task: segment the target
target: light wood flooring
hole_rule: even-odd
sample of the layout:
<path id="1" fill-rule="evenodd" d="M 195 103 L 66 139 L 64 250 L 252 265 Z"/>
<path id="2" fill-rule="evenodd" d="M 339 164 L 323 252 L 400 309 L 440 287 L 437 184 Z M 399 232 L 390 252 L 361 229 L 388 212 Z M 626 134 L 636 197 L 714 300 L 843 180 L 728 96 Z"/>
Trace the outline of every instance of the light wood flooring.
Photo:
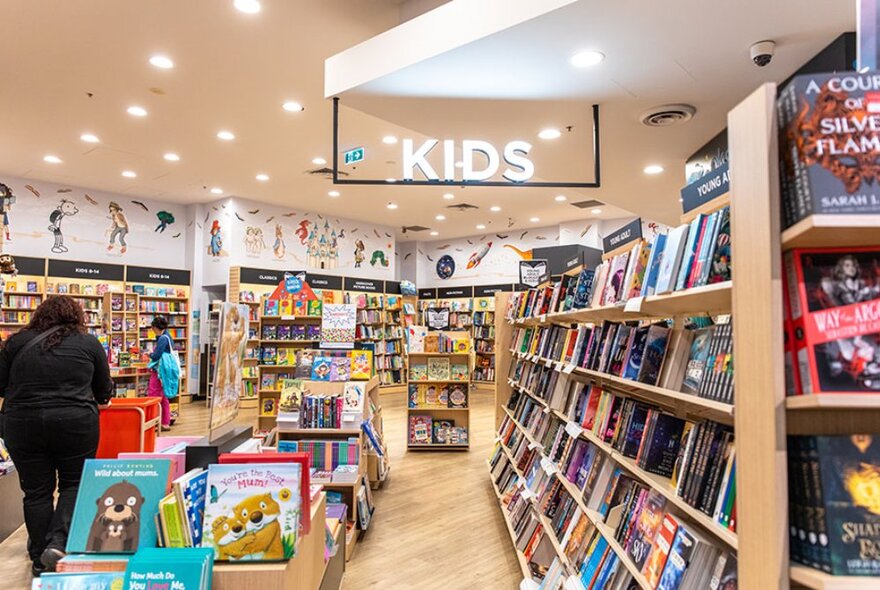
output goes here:
<path id="1" fill-rule="evenodd" d="M 390 474 L 382 489 L 374 492 L 376 513 L 369 529 L 360 542 L 344 576 L 342 590 L 378 589 L 383 590 L 513 590 L 518 588 L 521 576 L 509 537 L 489 481 L 486 462 L 494 441 L 494 393 L 482 388 L 471 394 L 471 448 L 469 452 L 406 451 L 406 406 L 404 393 L 381 394 L 385 434 L 392 466 Z M 30 565 L 26 553 L 27 535 L 23 527 L 0 545 L 0 586 L 11 589 L 30 588 Z M 171 431 L 175 435 L 204 434 L 209 414 L 201 402 L 182 406 L 181 418 Z M 256 409 L 241 411 L 237 421 L 242 424 L 254 424 Z"/>

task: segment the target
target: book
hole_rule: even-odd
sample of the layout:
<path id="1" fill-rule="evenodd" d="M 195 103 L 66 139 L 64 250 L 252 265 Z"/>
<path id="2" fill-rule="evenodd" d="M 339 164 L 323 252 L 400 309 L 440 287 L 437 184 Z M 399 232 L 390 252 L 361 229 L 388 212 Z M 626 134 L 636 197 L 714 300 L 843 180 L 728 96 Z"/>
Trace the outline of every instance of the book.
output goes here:
<path id="1" fill-rule="evenodd" d="M 133 553 L 141 547 L 154 547 L 158 536 L 153 522 L 159 510 L 159 502 L 166 494 L 169 479 L 170 461 L 166 459 L 142 460 L 119 459 L 115 460 L 86 459 L 82 477 L 71 522 L 66 551 L 70 553 Z"/>
<path id="2" fill-rule="evenodd" d="M 426 326 L 411 325 L 406 328 L 407 349 L 409 353 L 426 352 L 425 347 L 425 337 L 427 336 L 428 330 Z"/>
<path id="3" fill-rule="evenodd" d="M 301 518 L 301 496 L 302 466 L 298 463 L 267 463 L 263 464 L 209 464 L 207 481 L 210 492 L 205 511 L 203 530 L 203 545 L 214 549 L 216 561 L 278 561 L 294 557 Z"/>
<path id="4" fill-rule="evenodd" d="M 300 411 L 303 398 L 307 391 L 302 380 L 296 379 L 281 379 L 281 391 L 276 409 L 276 413 L 281 414 L 292 414 Z"/>
<path id="5" fill-rule="evenodd" d="M 685 527 L 679 526 L 676 532 L 664 569 L 657 586 L 657 590 L 678 590 L 682 582 L 682 579 L 690 561 L 694 549 L 695 539 Z"/>
<path id="6" fill-rule="evenodd" d="M 651 325 L 645 337 L 645 343 L 640 366 L 636 379 L 641 382 L 652 385 L 656 385 L 660 376 L 668 345 L 671 329 L 664 326 L 656 325 Z"/>
<path id="7" fill-rule="evenodd" d="M 211 586 L 214 551 L 209 548 L 186 548 L 174 549 L 142 548 L 130 560 L 125 574 L 124 587 L 127 590 L 167 588 L 177 590 L 209 590 Z"/>
<path id="8" fill-rule="evenodd" d="M 695 330 L 693 337 L 682 383 L 681 390 L 686 393 L 697 395 L 699 392 L 706 364 L 709 354 L 709 348 L 714 327 L 712 326 Z"/>
<path id="9" fill-rule="evenodd" d="M 428 379 L 427 368 L 427 364 L 418 362 L 412 361 L 409 368 L 409 381 L 419 381 Z"/>
<path id="10" fill-rule="evenodd" d="M 335 382 L 348 381 L 350 377 L 351 361 L 347 353 L 343 353 L 343 355 L 331 357 L 330 362 L 329 380 Z"/>
<path id="11" fill-rule="evenodd" d="M 96 572 L 56 573 L 50 572 L 44 573 L 39 577 L 33 578 L 30 588 L 34 590 L 101 590 L 123 588 L 125 573 L 115 571 L 111 572 Z"/>
<path id="12" fill-rule="evenodd" d="M 311 369 L 311 379 L 315 381 L 330 381 L 331 363 L 331 357 L 324 354 L 318 353 L 314 358 Z"/>
<path id="13" fill-rule="evenodd" d="M 432 442 L 432 420 L 430 415 L 411 415 L 409 418 L 409 444 L 428 444 Z"/>
<path id="14" fill-rule="evenodd" d="M 441 381 L 450 379 L 450 362 L 449 358 L 443 357 L 429 357 L 427 360 L 427 373 L 429 381 Z"/>
<path id="15" fill-rule="evenodd" d="M 583 269 L 579 275 L 570 307 L 572 309 L 580 309 L 585 308 L 589 305 L 592 296 L 593 284 L 595 273 L 595 269 Z"/>
<path id="16" fill-rule="evenodd" d="M 686 244 L 689 226 L 685 224 L 671 230 L 668 234 L 657 273 L 657 277 L 653 294 L 663 294 L 674 290 L 675 282 L 677 278 Z"/>
<path id="17" fill-rule="evenodd" d="M 466 384 L 449 384 L 448 403 L 448 407 L 453 408 L 464 408 L 468 407 L 468 389 Z"/>
<path id="18" fill-rule="evenodd" d="M 177 498 L 179 504 L 182 508 L 186 520 L 188 547 L 200 547 L 202 535 L 202 522 L 204 513 L 207 490 L 207 471 L 199 468 L 190 471 L 172 482 L 172 491 Z"/>
<path id="19" fill-rule="evenodd" d="M 458 381 L 468 381 L 468 363 L 452 363 L 450 370 L 450 379 Z"/>
<path id="20" fill-rule="evenodd" d="M 656 588 L 666 563 L 679 524 L 673 515 L 667 513 L 664 517 L 659 530 L 655 538 L 653 547 L 649 556 L 643 567 L 642 572 L 651 588 Z"/>
<path id="21" fill-rule="evenodd" d="M 373 355 L 371 350 L 352 350 L 350 353 L 351 362 L 350 373 L 350 378 L 354 380 L 369 380 L 372 375 Z"/>
<path id="22" fill-rule="evenodd" d="M 654 539 L 662 524 L 665 513 L 666 499 L 657 490 L 649 490 L 642 509 L 639 513 L 627 550 L 635 566 L 640 570 L 644 567 L 649 553 L 653 547 Z"/>
<path id="23" fill-rule="evenodd" d="M 343 398 L 343 411 L 355 412 L 361 414 L 363 413 L 364 409 L 365 389 L 364 384 L 359 382 L 350 381 L 345 383 Z"/>
<path id="24" fill-rule="evenodd" d="M 261 400 L 260 411 L 260 417 L 272 417 L 277 414 L 278 410 L 276 403 L 277 402 L 276 398 L 264 398 Z"/>

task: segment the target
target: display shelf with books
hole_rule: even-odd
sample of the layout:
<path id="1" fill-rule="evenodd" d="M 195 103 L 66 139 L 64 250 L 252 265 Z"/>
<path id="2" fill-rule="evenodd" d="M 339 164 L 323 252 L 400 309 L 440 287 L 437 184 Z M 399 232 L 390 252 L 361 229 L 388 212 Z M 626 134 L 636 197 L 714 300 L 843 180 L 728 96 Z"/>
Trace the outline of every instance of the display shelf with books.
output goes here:
<path id="1" fill-rule="evenodd" d="M 472 333 L 474 342 L 474 365 L 472 380 L 475 384 L 494 384 L 496 376 L 495 365 L 495 300 L 494 296 L 473 297 Z"/>
<path id="2" fill-rule="evenodd" d="M 29 323 L 35 310 L 44 299 L 46 287 L 45 270 L 46 260 L 41 258 L 34 258 L 15 256 L 18 274 L 14 277 L 5 281 L 0 304 L 0 338 L 4 341 Z"/>
<path id="3" fill-rule="evenodd" d="M 121 265 L 49 259 L 47 264 L 46 295 L 57 294 L 65 294 L 75 299 L 83 308 L 86 318 L 86 325 L 89 332 L 103 341 L 107 341 L 103 326 L 102 302 L 104 294 L 110 292 L 120 293 L 124 291 L 125 267 Z"/>
<path id="4" fill-rule="evenodd" d="M 385 286 L 382 339 L 378 342 L 375 351 L 375 365 L 380 381 L 380 387 L 386 388 L 398 388 L 406 385 L 407 373 L 407 360 L 405 348 L 405 327 L 402 296 L 398 293 L 388 293 L 389 290 L 399 291 L 399 284 L 386 281 Z"/>
<path id="5" fill-rule="evenodd" d="M 139 316 L 140 310 L 139 296 L 135 293 L 105 293 L 102 301 L 103 327 L 108 339 L 108 357 L 111 367 L 125 368 L 141 361 L 140 355 L 141 345 L 139 340 L 140 322 Z"/>

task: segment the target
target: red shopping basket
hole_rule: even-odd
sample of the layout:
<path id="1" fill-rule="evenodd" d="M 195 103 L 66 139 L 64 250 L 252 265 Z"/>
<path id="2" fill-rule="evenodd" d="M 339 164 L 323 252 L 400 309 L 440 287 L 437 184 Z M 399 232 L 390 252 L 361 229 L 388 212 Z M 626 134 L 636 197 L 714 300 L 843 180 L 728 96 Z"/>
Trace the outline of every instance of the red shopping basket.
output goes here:
<path id="1" fill-rule="evenodd" d="M 139 397 L 137 398 L 113 398 L 109 407 L 100 409 L 100 436 L 97 454 L 97 458 L 116 458 L 120 452 L 154 452 L 160 416 L 160 397 Z"/>

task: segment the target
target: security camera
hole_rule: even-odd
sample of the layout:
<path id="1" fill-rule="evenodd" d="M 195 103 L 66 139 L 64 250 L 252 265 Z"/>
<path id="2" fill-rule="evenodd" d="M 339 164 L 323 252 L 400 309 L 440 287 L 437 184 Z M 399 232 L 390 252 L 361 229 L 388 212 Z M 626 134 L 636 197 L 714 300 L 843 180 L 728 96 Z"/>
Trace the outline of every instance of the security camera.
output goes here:
<path id="1" fill-rule="evenodd" d="M 771 61 L 775 51 L 775 41 L 765 40 L 753 44 L 750 48 L 750 56 L 755 65 L 759 67 L 766 67 Z"/>

